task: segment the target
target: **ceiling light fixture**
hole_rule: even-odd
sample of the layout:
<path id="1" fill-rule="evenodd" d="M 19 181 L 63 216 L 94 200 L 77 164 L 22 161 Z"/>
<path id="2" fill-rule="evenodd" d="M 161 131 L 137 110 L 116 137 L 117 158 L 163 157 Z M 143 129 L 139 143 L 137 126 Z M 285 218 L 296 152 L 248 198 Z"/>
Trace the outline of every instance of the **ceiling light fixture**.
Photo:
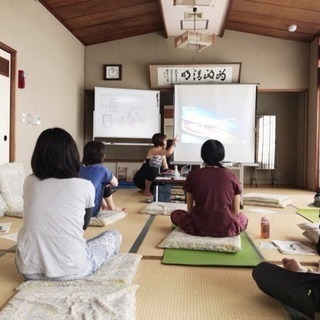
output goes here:
<path id="1" fill-rule="evenodd" d="M 193 25 L 193 20 L 187 19 L 185 20 L 181 20 L 180 23 L 180 29 L 183 30 L 189 30 L 193 29 L 194 23 Z M 196 20 L 196 30 L 207 30 L 208 28 L 209 20 L 205 19 L 200 19 L 202 20 L 197 19 L 199 20 Z"/>
<path id="2" fill-rule="evenodd" d="M 297 25 L 296 24 L 292 24 L 288 26 L 288 31 L 291 32 L 295 32 L 297 29 Z"/>
<path id="3" fill-rule="evenodd" d="M 185 5 L 202 6 L 210 6 L 213 1 L 214 0 L 174 0 L 174 5 Z"/>
<path id="4" fill-rule="evenodd" d="M 196 51 L 200 51 L 210 46 L 215 43 L 215 35 L 204 34 L 196 31 L 196 15 L 197 9 L 195 6 L 193 9 L 194 16 L 193 23 L 193 31 L 189 30 L 184 33 L 181 35 L 175 38 L 175 47 L 183 49 Z"/>

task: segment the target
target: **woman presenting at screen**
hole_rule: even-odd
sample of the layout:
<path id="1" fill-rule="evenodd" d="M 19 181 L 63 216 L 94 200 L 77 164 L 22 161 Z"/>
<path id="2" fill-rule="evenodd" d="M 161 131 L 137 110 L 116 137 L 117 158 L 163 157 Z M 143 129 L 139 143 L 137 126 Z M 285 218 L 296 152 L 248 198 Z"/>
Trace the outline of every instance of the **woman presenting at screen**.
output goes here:
<path id="1" fill-rule="evenodd" d="M 177 226 L 187 233 L 192 235 L 218 237 L 229 237 L 237 235 L 247 227 L 248 219 L 245 215 L 240 212 L 240 196 L 242 189 L 239 181 L 237 177 L 231 170 L 224 168 L 221 162 L 225 156 L 225 149 L 221 142 L 217 140 L 208 140 L 201 146 L 201 157 L 205 163 L 205 167 L 190 172 L 186 179 L 183 189 L 186 191 L 187 203 L 187 211 L 181 210 L 176 210 L 171 213 L 171 221 Z"/>
<path id="2" fill-rule="evenodd" d="M 174 151 L 177 141 L 177 137 L 174 138 L 172 146 L 168 149 L 166 149 L 166 135 L 161 133 L 157 133 L 153 135 L 152 140 L 154 147 L 150 148 L 146 156 L 144 163 L 135 175 L 133 179 L 135 185 L 139 188 L 143 190 L 146 196 L 151 196 L 152 184 L 155 178 L 160 172 L 161 167 L 164 170 L 168 169 L 168 166 L 166 158 L 170 156 Z"/>

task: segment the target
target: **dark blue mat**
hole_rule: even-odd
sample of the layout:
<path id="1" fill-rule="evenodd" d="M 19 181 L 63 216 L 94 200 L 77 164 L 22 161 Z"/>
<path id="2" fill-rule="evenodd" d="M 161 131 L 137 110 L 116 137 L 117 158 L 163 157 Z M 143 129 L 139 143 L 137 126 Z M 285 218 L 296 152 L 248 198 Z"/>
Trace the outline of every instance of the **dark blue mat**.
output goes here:
<path id="1" fill-rule="evenodd" d="M 117 188 L 115 189 L 137 189 L 137 188 L 134 184 L 133 182 L 120 181 Z"/>

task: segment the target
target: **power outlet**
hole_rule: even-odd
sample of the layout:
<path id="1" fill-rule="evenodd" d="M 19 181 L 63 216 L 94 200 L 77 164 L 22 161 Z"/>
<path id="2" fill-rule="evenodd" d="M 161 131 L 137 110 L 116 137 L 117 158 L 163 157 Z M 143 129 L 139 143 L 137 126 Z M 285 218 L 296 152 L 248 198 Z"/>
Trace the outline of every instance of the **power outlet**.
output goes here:
<path id="1" fill-rule="evenodd" d="M 23 113 L 21 115 L 21 121 L 22 123 L 26 123 L 26 115 L 27 114 Z"/>
<path id="2" fill-rule="evenodd" d="M 39 115 L 34 115 L 33 120 L 33 125 L 41 125 L 41 116 Z"/>

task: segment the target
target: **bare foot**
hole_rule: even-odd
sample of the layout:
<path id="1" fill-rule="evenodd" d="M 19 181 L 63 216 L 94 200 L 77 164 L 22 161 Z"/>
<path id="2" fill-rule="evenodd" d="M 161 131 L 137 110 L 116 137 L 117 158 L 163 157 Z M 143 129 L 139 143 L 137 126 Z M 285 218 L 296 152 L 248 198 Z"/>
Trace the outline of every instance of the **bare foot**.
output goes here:
<path id="1" fill-rule="evenodd" d="M 287 270 L 295 272 L 307 272 L 308 270 L 303 267 L 296 259 L 291 259 L 285 258 L 282 260 L 283 266 L 286 270 Z"/>
<path id="2" fill-rule="evenodd" d="M 101 209 L 104 210 L 108 210 L 108 205 L 105 199 L 103 197 L 101 204 Z"/>
<path id="3" fill-rule="evenodd" d="M 146 193 L 145 191 L 144 195 L 149 197 L 152 196 L 154 196 L 149 192 Z"/>

